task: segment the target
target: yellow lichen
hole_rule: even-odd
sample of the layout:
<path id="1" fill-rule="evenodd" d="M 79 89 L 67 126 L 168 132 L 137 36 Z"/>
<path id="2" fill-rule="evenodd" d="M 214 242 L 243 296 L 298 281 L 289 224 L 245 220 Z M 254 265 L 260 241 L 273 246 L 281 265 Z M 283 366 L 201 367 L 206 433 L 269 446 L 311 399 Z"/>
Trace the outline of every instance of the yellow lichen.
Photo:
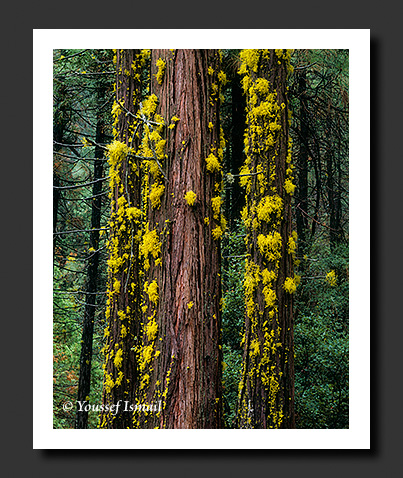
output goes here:
<path id="1" fill-rule="evenodd" d="M 159 299 L 158 289 L 158 285 L 156 281 L 157 280 L 153 280 L 149 285 L 148 282 L 145 282 L 144 289 L 147 293 L 149 297 L 149 299 L 152 303 L 157 304 Z"/>
<path id="2" fill-rule="evenodd" d="M 151 187 L 151 189 L 149 195 L 151 203 L 152 208 L 154 208 L 158 209 L 161 205 L 161 198 L 164 192 L 165 188 L 166 187 L 162 184 L 158 184 L 154 183 Z"/>
<path id="3" fill-rule="evenodd" d="M 185 193 L 184 198 L 189 206 L 193 206 L 194 205 L 197 198 L 197 196 L 194 192 L 194 191 L 191 190 Z"/>
<path id="4" fill-rule="evenodd" d="M 119 169 L 119 165 L 124 161 L 129 153 L 129 147 L 125 144 L 119 141 L 114 140 L 111 144 L 107 145 L 107 153 L 106 153 L 110 167 L 110 180 L 109 182 L 111 189 L 118 180 Z"/>
<path id="5" fill-rule="evenodd" d="M 260 55 L 259 50 L 255 49 L 245 49 L 240 52 L 241 66 L 239 70 L 239 74 L 245 74 L 247 71 L 247 69 L 257 72 Z"/>
<path id="6" fill-rule="evenodd" d="M 252 358 L 258 355 L 260 350 L 260 346 L 259 342 L 256 338 L 252 340 L 250 346 L 250 351 L 249 353 Z"/>
<path id="7" fill-rule="evenodd" d="M 120 386 L 124 377 L 124 375 L 122 371 L 119 371 L 118 376 L 117 376 L 115 384 L 117 387 Z"/>
<path id="8" fill-rule="evenodd" d="M 223 87 L 227 82 L 227 77 L 224 71 L 220 70 L 220 72 L 218 74 L 218 80 Z"/>
<path id="9" fill-rule="evenodd" d="M 265 300 L 265 307 L 269 307 L 272 308 L 275 306 L 277 297 L 275 290 L 268 286 L 265 286 L 262 290 L 263 295 Z"/>
<path id="10" fill-rule="evenodd" d="M 150 268 L 149 257 L 150 255 L 156 260 L 161 252 L 161 243 L 159 239 L 158 234 L 156 230 L 149 230 L 149 224 L 147 223 L 144 230 L 143 239 L 140 245 L 140 254 L 144 259 L 144 267 L 146 271 Z"/>
<path id="11" fill-rule="evenodd" d="M 123 353 L 122 349 L 118 349 L 114 358 L 114 363 L 115 367 L 119 369 L 121 367 L 123 359 L 122 355 Z"/>
<path id="12" fill-rule="evenodd" d="M 274 261 L 278 260 L 281 256 L 281 247 L 282 241 L 281 236 L 277 231 L 270 233 L 267 235 L 259 234 L 257 238 L 257 243 L 260 253 L 269 261 Z"/>
<path id="13" fill-rule="evenodd" d="M 331 270 L 331 271 L 327 273 L 325 279 L 328 284 L 333 287 L 337 285 L 337 278 L 335 270 Z"/>
<path id="14" fill-rule="evenodd" d="M 212 230 L 212 234 L 214 239 L 216 240 L 220 239 L 223 233 L 222 227 L 218 226 Z"/>
<path id="15" fill-rule="evenodd" d="M 284 184 L 284 188 L 287 193 L 288 194 L 293 195 L 294 191 L 296 187 L 296 185 L 292 183 L 293 182 L 289 179 L 286 179 Z"/>
<path id="16" fill-rule="evenodd" d="M 113 292 L 117 294 L 119 294 L 120 290 L 120 286 L 121 284 L 119 280 L 117 279 L 115 279 L 113 285 Z"/>
<path id="17" fill-rule="evenodd" d="M 166 67 L 166 63 L 163 59 L 159 58 L 156 63 L 156 65 L 158 68 L 158 70 L 155 76 L 159 84 L 162 84 L 162 81 L 165 73 Z"/>
<path id="18" fill-rule="evenodd" d="M 294 230 L 289 238 L 287 246 L 287 252 L 295 258 L 295 255 L 297 247 L 297 242 L 296 244 L 297 238 L 297 232 L 295 231 Z"/>
<path id="19" fill-rule="evenodd" d="M 126 214 L 129 220 L 133 220 L 136 221 L 140 219 L 142 214 L 141 210 L 139 208 L 135 207 L 128 207 L 126 210 Z"/>
<path id="20" fill-rule="evenodd" d="M 217 157 L 212 153 L 210 153 L 210 155 L 206 158 L 207 170 L 212 173 L 213 173 L 220 170 L 221 169 L 221 165 Z"/>
<path id="21" fill-rule="evenodd" d="M 214 219 L 218 220 L 220 213 L 221 205 L 223 201 L 221 197 L 219 196 L 218 196 L 211 199 L 212 204 L 213 214 Z"/>
<path id="22" fill-rule="evenodd" d="M 106 393 L 110 393 L 115 384 L 111 376 L 108 372 L 105 372 L 105 377 L 104 386 Z"/>
<path id="23" fill-rule="evenodd" d="M 276 272 L 273 270 L 269 270 L 266 268 L 261 271 L 263 285 L 266 285 L 272 283 L 276 278 Z"/>
<path id="24" fill-rule="evenodd" d="M 155 320 L 154 316 L 152 316 L 146 326 L 146 334 L 149 342 L 150 341 L 151 342 L 155 340 L 157 336 L 158 330 L 158 325 L 156 321 Z"/>
<path id="25" fill-rule="evenodd" d="M 143 114 L 147 117 L 151 117 L 155 112 L 158 105 L 158 99 L 156 95 L 152 94 L 146 98 L 143 102 L 142 104 L 141 113 Z"/>
<path id="26" fill-rule="evenodd" d="M 178 121 L 181 120 L 178 117 L 174 116 L 171 119 L 171 123 L 168 127 L 169 129 L 173 129 Z"/>
<path id="27" fill-rule="evenodd" d="M 297 285 L 296 280 L 295 278 L 287 277 L 285 280 L 283 287 L 284 287 L 284 290 L 290 294 L 293 294 L 296 290 Z"/>
<path id="28" fill-rule="evenodd" d="M 283 200 L 279 195 L 275 194 L 275 195 L 266 196 L 260 201 L 256 209 L 257 213 L 259 219 L 269 223 L 275 218 L 280 219 L 283 208 Z"/>

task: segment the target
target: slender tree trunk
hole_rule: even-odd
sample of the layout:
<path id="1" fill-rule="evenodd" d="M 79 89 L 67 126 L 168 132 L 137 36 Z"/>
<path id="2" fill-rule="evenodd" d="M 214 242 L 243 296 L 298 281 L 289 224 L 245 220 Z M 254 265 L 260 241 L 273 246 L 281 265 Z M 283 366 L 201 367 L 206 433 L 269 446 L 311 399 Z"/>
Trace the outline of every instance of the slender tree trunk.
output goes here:
<path id="1" fill-rule="evenodd" d="M 219 101 L 220 63 L 218 50 L 153 50 L 151 62 L 152 93 L 159 102 L 153 120 L 166 125 L 146 128 L 145 155 L 154 154 L 162 168 L 162 173 L 156 161 L 149 161 L 146 190 L 148 194 L 148 217 L 142 247 L 146 272 L 144 294 L 145 326 L 140 360 L 141 378 L 139 402 L 155 406 L 156 412 L 139 414 L 139 426 L 147 428 L 220 428 L 222 424 L 222 384 L 220 250 L 220 239 L 223 227 L 220 210 L 222 143 L 220 138 Z M 151 113 L 150 104 L 145 102 L 144 109 Z"/>
<path id="2" fill-rule="evenodd" d="M 102 190 L 103 182 L 99 181 L 94 183 L 92 191 L 94 198 L 92 202 L 91 214 L 90 251 L 88 262 L 86 293 L 83 327 L 81 343 L 80 367 L 77 402 L 88 402 L 90 398 L 91 382 L 91 374 L 93 343 L 94 321 L 97 302 L 99 255 L 99 240 L 100 236 L 99 229 L 101 224 Z M 104 152 L 98 145 L 95 148 L 94 175 L 93 179 L 96 181 L 103 177 L 104 159 L 103 160 Z M 77 404 L 75 428 L 79 429 L 83 429 L 87 428 L 88 422 L 88 412 Z M 101 113 L 98 113 L 96 132 L 96 143 L 100 144 L 104 142 L 104 121 Z M 98 104 L 103 104 L 105 93 L 105 89 L 100 87 L 97 94 Z"/>
<path id="3" fill-rule="evenodd" d="M 66 91 L 66 85 L 58 85 L 54 87 L 55 109 L 53 124 L 53 140 L 57 143 L 63 143 L 63 138 L 66 127 L 69 121 L 69 114 L 67 106 Z M 53 249 L 54 255 L 56 250 L 57 238 L 56 234 L 59 217 L 59 208 L 61 197 L 61 191 L 59 188 L 61 184 L 58 168 L 59 161 L 56 161 L 56 165 L 54 161 L 53 180 L 53 235 Z M 59 144 L 54 144 L 52 149 L 56 152 L 60 151 L 61 147 Z"/>
<path id="4" fill-rule="evenodd" d="M 115 141 L 108 147 L 108 159 L 109 163 L 111 211 L 109 241 L 107 319 L 108 323 L 105 332 L 106 343 L 104 349 L 105 357 L 103 399 L 104 408 L 101 415 L 101 428 L 133 428 L 133 415 L 125 410 L 124 402 L 134 403 L 138 384 L 138 364 L 134 347 L 139 335 L 141 318 L 140 301 L 141 292 L 139 250 L 139 244 L 141 228 L 141 196 L 140 192 L 141 178 L 139 161 L 133 155 L 139 143 L 139 128 L 134 116 L 139 108 L 141 87 L 141 74 L 144 63 L 144 54 L 139 50 L 116 50 L 117 79 L 116 84 L 116 100 L 113 108 Z"/>
<path id="5" fill-rule="evenodd" d="M 326 183 L 328 202 L 329 223 L 330 229 L 330 247 L 332 251 L 337 243 L 336 215 L 335 204 L 335 192 L 334 188 L 333 167 L 333 159 L 334 153 L 330 145 L 328 150 L 327 150 L 325 158 L 326 162 L 326 170 L 327 172 Z"/>
<path id="6" fill-rule="evenodd" d="M 231 155 L 232 162 L 231 167 L 233 174 L 238 174 L 244 162 L 244 143 L 243 139 L 244 135 L 245 115 L 245 97 L 243 94 L 241 86 L 239 83 L 239 79 L 237 76 L 231 81 L 232 105 L 232 112 L 231 119 L 232 123 L 231 128 L 231 144 L 232 148 Z M 232 221 L 240 219 L 240 214 L 245 204 L 245 197 L 238 181 L 234 181 L 231 188 L 230 209 L 229 207 L 230 219 L 230 228 L 232 228 Z"/>
<path id="7" fill-rule="evenodd" d="M 58 189 L 60 186 L 60 179 L 58 174 L 55 170 L 53 173 L 53 185 L 55 188 L 53 191 L 53 249 L 54 255 L 56 250 L 57 237 L 56 233 L 57 229 L 58 215 L 60 199 L 60 189 Z"/>
<path id="8" fill-rule="evenodd" d="M 296 210 L 296 223 L 297 227 L 299 252 L 303 255 L 306 249 L 306 234 L 308 227 L 307 215 L 308 212 L 308 135 L 309 131 L 307 113 L 306 84 L 306 71 L 304 68 L 299 76 L 300 123 L 300 132 L 299 137 L 300 143 L 298 161 L 298 200 L 299 206 Z"/>
<path id="9" fill-rule="evenodd" d="M 242 171 L 242 182 L 246 189 L 246 206 L 243 212 L 243 217 L 247 231 L 247 253 L 245 282 L 246 310 L 243 367 L 239 394 L 238 417 L 240 428 L 295 428 L 294 402 L 293 294 L 297 283 L 293 270 L 293 261 L 296 245 L 296 236 L 291 229 L 291 197 L 294 191 L 289 134 L 289 118 L 287 94 L 287 78 L 290 54 L 288 50 L 245 50 L 241 52 L 243 80 L 247 103 L 246 161 Z"/>
<path id="10" fill-rule="evenodd" d="M 337 173 L 337 183 L 335 203 L 335 225 L 337 232 L 337 239 L 338 243 L 342 242 L 343 238 L 342 219 L 342 206 L 341 202 L 342 192 L 342 176 L 341 163 L 342 149 L 340 131 L 341 131 L 340 122 L 340 118 L 337 119 L 338 123 L 337 127 L 338 135 L 338 145 L 335 156 L 335 160 L 336 164 L 335 166 Z"/>
<path id="11" fill-rule="evenodd" d="M 315 176 L 315 185 L 313 189 L 312 193 L 316 193 L 315 194 L 314 217 L 311 223 L 311 235 L 310 240 L 312 241 L 315 235 L 316 231 L 316 227 L 318 223 L 319 217 L 320 206 L 322 194 L 321 167 L 321 156 L 319 143 L 319 139 L 315 134 L 314 140 L 315 148 L 315 153 L 312 159 Z"/>
<path id="12" fill-rule="evenodd" d="M 325 159 L 326 159 L 326 182 L 328 201 L 329 222 L 330 230 L 330 247 L 332 251 L 340 243 L 341 239 L 340 208 L 340 185 L 337 178 L 340 177 L 340 162 L 338 159 L 338 153 L 333 145 L 336 141 L 335 135 L 338 133 L 333 126 L 333 119 L 329 110 L 326 122 L 327 129 L 326 127 L 327 138 L 331 140 L 328 141 Z"/>
<path id="13" fill-rule="evenodd" d="M 342 186 L 341 182 L 342 178 L 341 169 L 341 146 L 340 129 L 339 118 L 335 118 L 334 121 L 337 121 L 337 128 L 333 128 L 335 132 L 336 137 L 334 140 L 336 147 L 332 146 L 332 182 L 329 186 L 333 191 L 332 197 L 333 203 L 333 213 L 330 219 L 331 234 L 330 238 L 331 248 L 333 249 L 343 241 L 343 234 L 341 222 L 342 213 L 341 206 L 341 202 Z"/>

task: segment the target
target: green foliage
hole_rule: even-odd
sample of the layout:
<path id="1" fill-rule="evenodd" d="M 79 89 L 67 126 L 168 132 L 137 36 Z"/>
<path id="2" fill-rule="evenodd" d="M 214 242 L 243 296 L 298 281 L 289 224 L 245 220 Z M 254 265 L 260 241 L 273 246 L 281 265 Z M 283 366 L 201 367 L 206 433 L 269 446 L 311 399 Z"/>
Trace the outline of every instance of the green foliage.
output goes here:
<path id="1" fill-rule="evenodd" d="M 295 370 L 296 422 L 298 428 L 348 428 L 348 355 L 349 351 L 348 330 L 348 250 L 346 246 L 340 246 L 331 253 L 318 246 L 316 252 L 302 260 L 301 265 L 303 273 L 297 296 L 295 326 Z M 336 285 L 332 286 L 326 279 L 326 275 L 332 270 L 336 271 Z"/>
<path id="2" fill-rule="evenodd" d="M 224 306 L 222 318 L 223 326 L 223 343 L 235 350 L 241 349 L 240 343 L 244 318 L 245 305 L 243 283 L 245 268 L 245 245 L 244 240 L 245 236 L 244 227 L 238 220 L 233 231 L 225 235 L 223 239 L 223 265 L 222 270 L 223 292 Z"/>
<path id="3" fill-rule="evenodd" d="M 90 404 L 98 404 L 102 403 L 103 370 L 104 356 L 101 350 L 103 343 L 103 327 L 99 327 L 98 331 L 94 334 L 93 347 L 94 347 L 92 360 L 91 373 L 91 389 Z M 88 417 L 88 428 L 93 429 L 98 428 L 99 422 L 99 413 L 90 409 Z"/>
<path id="4" fill-rule="evenodd" d="M 224 418 L 225 428 L 235 428 L 236 412 L 238 393 L 239 382 L 241 377 L 242 357 L 242 353 L 238 350 L 233 350 L 229 345 L 223 344 L 223 390 L 224 412 Z"/>
<path id="5" fill-rule="evenodd" d="M 53 105 L 54 121 L 54 157 L 53 166 L 55 193 L 59 195 L 55 227 L 57 232 L 54 243 L 54 338 L 53 342 L 54 428 L 74 428 L 78 384 L 80 371 L 79 366 L 84 313 L 85 309 L 89 259 L 95 252 L 90 246 L 91 215 L 93 202 L 93 188 L 95 148 L 89 141 L 96 141 L 96 123 L 104 117 L 104 131 L 106 135 L 111 134 L 110 117 L 111 95 L 114 72 L 111 50 L 54 50 L 54 101 Z M 100 262 L 94 329 L 91 383 L 91 403 L 101 403 L 103 357 L 100 352 L 102 345 L 105 309 L 106 255 L 106 234 L 102 233 L 99 245 Z M 108 202 L 105 197 L 102 206 L 101 227 L 107 227 Z M 96 428 L 98 423 L 97 413 L 89 412 L 89 428 Z M 67 400 L 73 404 L 72 410 L 63 410 L 63 405 Z M 74 187 L 89 182 L 88 186 Z M 106 92 L 102 97 L 100 91 Z"/>
<path id="6" fill-rule="evenodd" d="M 293 141 L 293 155 L 298 173 L 298 185 L 294 199 L 299 239 L 298 244 L 299 262 L 297 274 L 301 276 L 301 282 L 296 292 L 295 311 L 295 362 L 296 424 L 298 428 L 348 428 L 348 302 L 349 298 L 348 277 L 348 210 L 349 118 L 348 109 L 349 77 L 349 50 L 295 50 L 292 60 L 294 71 L 290 84 L 290 103 L 293 114 L 291 133 Z"/>
<path id="7" fill-rule="evenodd" d="M 54 428 L 74 428 L 74 421 L 75 409 L 67 412 L 63 410 L 63 404 L 67 401 L 75 404 L 79 373 L 78 368 L 80 334 L 76 322 L 72 313 L 77 307 L 74 299 L 71 295 L 61 294 L 55 294 L 54 305 L 55 314 L 53 332 L 53 390 Z"/>
<path id="8" fill-rule="evenodd" d="M 238 391 L 242 362 L 242 354 L 241 341 L 244 323 L 245 303 L 243 285 L 245 266 L 245 233 L 243 224 L 239 221 L 235 221 L 233 230 L 226 234 L 223 239 L 223 264 L 222 269 L 224 306 L 222 317 L 223 343 L 223 384 L 224 418 L 225 428 L 234 428 L 235 424 Z"/>
<path id="9" fill-rule="evenodd" d="M 301 282 L 296 293 L 295 316 L 295 372 L 296 418 L 297 428 L 348 428 L 348 355 L 349 351 L 348 330 L 348 247 L 342 244 L 332 252 L 326 244 L 319 241 L 306 258 L 302 258 L 298 272 L 302 275 Z M 242 225 L 238 223 L 237 228 L 225 236 L 223 247 L 223 267 L 222 271 L 224 292 L 223 329 L 223 353 L 224 417 L 226 429 L 235 426 L 238 389 L 242 360 L 242 353 L 240 342 L 244 319 L 244 296 L 243 285 L 244 263 L 244 238 Z M 325 278 L 330 271 L 335 271 L 336 285 L 331 286 Z"/>
<path id="10" fill-rule="evenodd" d="M 292 59 L 297 72 L 306 67 L 309 138 L 307 227 L 304 248 L 305 257 L 299 257 L 300 263 L 296 271 L 302 278 L 295 295 L 295 376 L 296 422 L 298 428 L 348 428 L 348 356 L 349 352 L 348 331 L 348 246 L 340 245 L 330 249 L 328 207 L 326 153 L 331 146 L 340 167 L 329 170 L 335 177 L 341 203 L 342 225 L 347 235 L 348 216 L 348 50 L 296 50 Z M 85 282 L 89 251 L 89 229 L 91 225 L 91 186 L 61 192 L 57 223 L 57 231 L 82 230 L 86 232 L 58 236 L 55 245 L 54 288 L 54 428 L 74 428 L 75 407 L 68 413 L 61 407 L 66 400 L 75 404 L 77 394 L 82 328 L 85 299 Z M 114 94 L 110 92 L 101 103 L 96 95 L 100 85 L 111 85 L 114 79 L 114 69 L 111 50 L 54 50 L 54 131 L 63 133 L 61 143 L 69 143 L 71 147 L 55 147 L 54 172 L 63 187 L 92 180 L 93 175 L 95 147 L 82 139 L 95 140 L 94 126 L 99 115 L 104 115 L 106 136 L 111 139 L 110 109 Z M 223 207 L 230 222 L 230 230 L 222 236 L 222 268 L 221 272 L 223 292 L 222 331 L 223 347 L 223 399 L 225 428 L 234 428 L 243 351 L 240 344 L 245 320 L 245 304 L 243 283 L 245 268 L 245 231 L 241 221 L 230 218 L 231 205 L 240 199 L 230 191 L 233 186 L 226 178 Z M 105 306 L 106 256 L 105 244 L 106 234 L 101 234 L 100 272 L 95 320 L 91 382 L 91 404 L 102 402 L 102 349 Z M 223 89 L 224 99 L 221 116 L 227 142 L 224 164 L 224 179 L 227 173 L 238 174 L 233 158 L 232 91 L 230 81 Z M 299 87 L 294 73 L 290 86 L 290 100 L 293 117 L 291 132 L 294 140 L 293 157 L 298 170 L 299 138 Z M 229 80 L 236 80 L 239 66 L 239 50 L 223 50 L 223 67 Z M 89 412 L 89 428 L 96 428 L 98 424 L 97 412 Z M 109 213 L 105 194 L 102 224 L 106 227 Z M 149 74 L 149 64 L 144 71 L 145 80 Z M 299 200 L 297 187 L 294 199 Z"/>
<path id="11" fill-rule="evenodd" d="M 82 275 L 76 272 L 79 267 L 72 254 L 65 265 L 73 272 L 54 266 L 54 284 L 61 289 L 67 289 L 73 292 L 64 292 L 60 290 L 54 291 L 53 352 L 53 392 L 54 428 L 74 428 L 79 372 L 79 363 L 81 346 L 82 326 L 82 319 L 84 307 L 85 295 L 80 291 L 83 286 L 82 281 Z M 100 299 L 100 308 L 96 314 L 96 325 L 94 333 L 91 381 L 91 403 L 101 403 L 102 398 L 102 369 L 103 357 L 101 351 L 103 336 L 104 316 L 104 300 Z M 90 411 L 88 428 L 96 428 L 98 424 L 98 413 Z M 63 410 L 63 405 L 67 400 L 73 404 L 72 410 Z"/>

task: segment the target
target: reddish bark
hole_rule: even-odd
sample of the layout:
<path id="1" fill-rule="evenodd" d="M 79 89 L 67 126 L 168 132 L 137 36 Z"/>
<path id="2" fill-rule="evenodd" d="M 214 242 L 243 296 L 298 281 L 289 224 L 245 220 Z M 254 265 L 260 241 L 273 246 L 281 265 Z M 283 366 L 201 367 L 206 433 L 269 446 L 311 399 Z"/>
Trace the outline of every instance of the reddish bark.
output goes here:
<path id="1" fill-rule="evenodd" d="M 146 392 L 147 403 L 162 401 L 163 406 L 160 413 L 141 418 L 143 427 L 178 428 L 218 428 L 222 426 L 222 376 L 221 325 L 220 242 L 212 237 L 212 229 L 219 224 L 219 219 L 215 219 L 210 198 L 220 195 L 215 186 L 221 183 L 221 171 L 208 172 L 206 168 L 206 159 L 212 151 L 218 152 L 220 138 L 219 111 L 219 99 L 212 85 L 217 84 L 220 60 L 218 50 L 153 50 L 151 62 L 152 91 L 159 99 L 158 113 L 165 119 L 166 125 L 173 124 L 171 117 L 176 116 L 179 120 L 172 129 L 166 127 L 166 156 L 163 166 L 166 178 L 161 207 L 156 209 L 149 206 L 149 230 L 157 229 L 161 243 L 161 265 L 155 265 L 153 261 L 147 275 L 150 281 L 156 279 L 159 287 L 159 300 L 156 312 L 158 334 L 155 344 L 160 355 L 153 360 L 149 386 Z M 158 69 L 156 65 L 159 58 L 165 61 L 166 69 L 160 85 L 156 75 Z M 187 191 L 194 191 L 197 199 L 192 207 L 184 198 Z M 150 305 L 145 315 L 150 316 L 154 308 Z"/>

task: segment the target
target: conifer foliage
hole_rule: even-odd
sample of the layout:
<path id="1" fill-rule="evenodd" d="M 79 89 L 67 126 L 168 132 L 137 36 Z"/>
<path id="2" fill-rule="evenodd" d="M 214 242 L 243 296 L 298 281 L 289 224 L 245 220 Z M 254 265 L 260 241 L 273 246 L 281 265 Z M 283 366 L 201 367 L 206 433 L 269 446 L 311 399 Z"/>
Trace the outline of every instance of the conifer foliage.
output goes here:
<path id="1" fill-rule="evenodd" d="M 332 50 L 159 50 L 122 49 L 118 50 L 54 50 L 54 427 L 59 428 L 346 428 L 348 418 L 348 52 Z M 76 406 L 70 411 L 62 407 L 66 400 Z"/>

